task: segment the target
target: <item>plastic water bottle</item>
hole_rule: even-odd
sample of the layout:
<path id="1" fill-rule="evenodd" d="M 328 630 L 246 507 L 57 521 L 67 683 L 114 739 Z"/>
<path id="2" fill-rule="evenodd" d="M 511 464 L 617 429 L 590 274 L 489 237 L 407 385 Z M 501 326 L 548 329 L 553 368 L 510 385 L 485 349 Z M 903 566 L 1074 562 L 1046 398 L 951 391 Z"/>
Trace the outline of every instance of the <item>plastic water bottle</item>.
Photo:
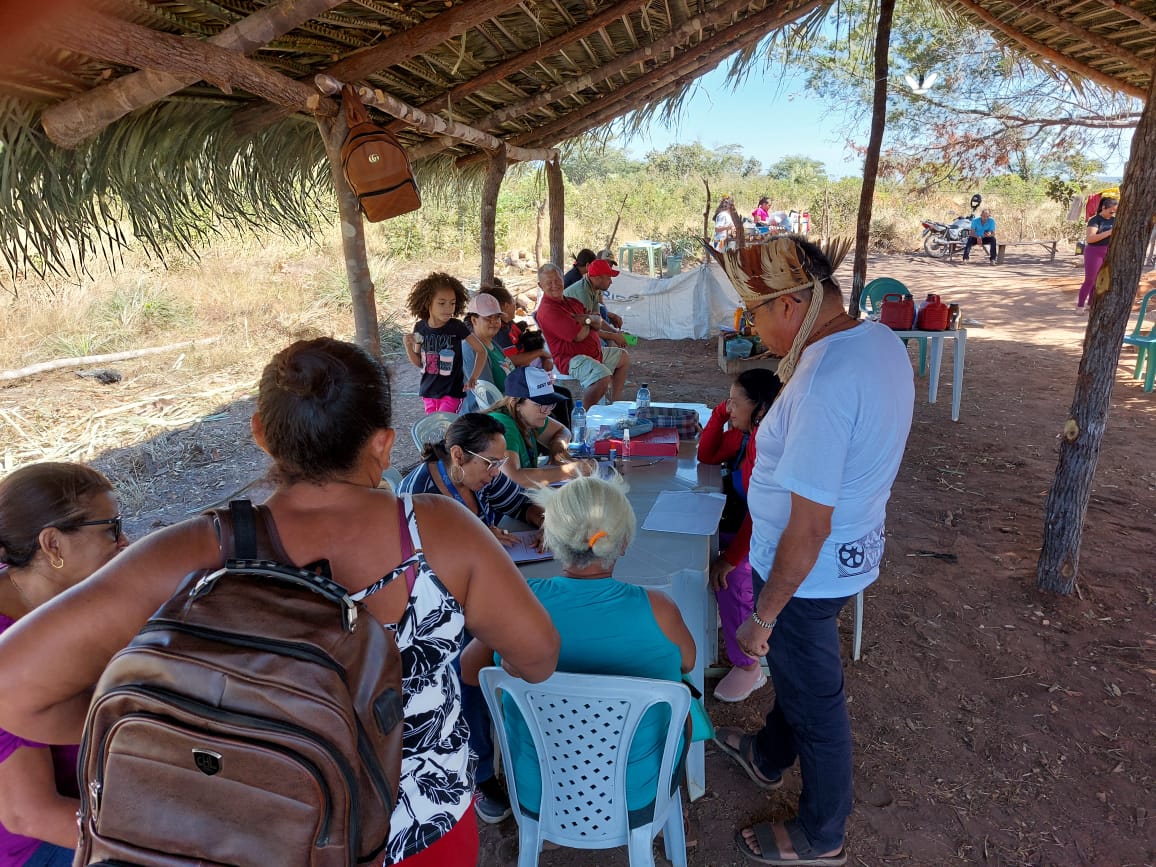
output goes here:
<path id="1" fill-rule="evenodd" d="M 571 444 L 572 450 L 576 447 L 576 453 L 579 454 L 583 453 L 585 448 L 587 422 L 586 417 L 586 413 L 581 400 L 577 400 L 571 417 L 571 428 L 572 432 Z"/>
<path id="2" fill-rule="evenodd" d="M 647 384 L 644 382 L 637 392 L 635 404 L 636 409 L 646 409 L 650 407 L 651 403 L 651 395 Z"/>

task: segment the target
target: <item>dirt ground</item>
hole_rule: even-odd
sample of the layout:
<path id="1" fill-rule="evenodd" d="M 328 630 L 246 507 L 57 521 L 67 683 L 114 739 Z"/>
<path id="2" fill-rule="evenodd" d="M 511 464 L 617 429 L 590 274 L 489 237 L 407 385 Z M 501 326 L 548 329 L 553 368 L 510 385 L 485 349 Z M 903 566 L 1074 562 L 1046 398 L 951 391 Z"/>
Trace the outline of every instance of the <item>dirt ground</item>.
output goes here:
<path id="1" fill-rule="evenodd" d="M 1042 531 L 1042 507 L 1056 464 L 1056 442 L 1071 401 L 1086 318 L 1073 312 L 1081 259 L 1061 256 L 1054 264 L 1024 253 L 1001 267 L 944 263 L 921 257 L 874 257 L 867 277 L 895 276 L 919 295 L 933 291 L 961 305 L 970 327 L 961 419 L 950 421 L 951 352 L 945 352 L 939 401 L 928 405 L 926 378 L 918 380 L 914 424 L 889 509 L 888 542 L 881 579 L 866 592 L 863 660 L 850 662 L 850 606 L 844 619 L 847 689 L 855 743 L 855 806 L 847 832 L 848 863 L 860 865 L 1139 865 L 1156 863 L 1153 784 L 1154 647 L 1152 526 L 1156 520 L 1156 472 L 1150 449 L 1156 427 L 1156 393 L 1146 395 L 1130 376 L 1134 353 L 1123 356 L 1083 537 L 1078 594 L 1061 598 L 1036 590 L 1034 573 Z M 133 534 L 171 523 L 244 489 L 259 495 L 265 460 L 247 436 L 253 381 L 251 371 L 219 409 L 141 445 L 97 455 L 94 461 L 117 480 Z M 692 866 L 746 864 L 732 843 L 735 828 L 753 820 L 790 817 L 800 784 L 793 771 L 780 791 L 765 794 L 708 744 L 706 796 L 688 807 Z M 725 396 L 729 380 L 716 366 L 714 341 L 645 341 L 633 350 L 632 386 L 648 381 L 655 398 L 716 403 Z M 32 404 L 50 392 L 100 408 L 118 400 L 103 385 L 54 373 L 0 389 L 0 412 Z M 396 466 L 409 467 L 417 458 L 407 431 L 420 412 L 414 371 L 401 360 L 395 367 Z M 516 863 L 516 825 L 483 828 L 481 865 L 489 867 Z M 716 724 L 756 725 L 774 695 L 769 685 L 739 707 L 707 701 Z M 541 865 L 627 865 L 625 850 L 543 852 Z M 144 361 L 121 366 L 129 379 L 147 368 Z"/>

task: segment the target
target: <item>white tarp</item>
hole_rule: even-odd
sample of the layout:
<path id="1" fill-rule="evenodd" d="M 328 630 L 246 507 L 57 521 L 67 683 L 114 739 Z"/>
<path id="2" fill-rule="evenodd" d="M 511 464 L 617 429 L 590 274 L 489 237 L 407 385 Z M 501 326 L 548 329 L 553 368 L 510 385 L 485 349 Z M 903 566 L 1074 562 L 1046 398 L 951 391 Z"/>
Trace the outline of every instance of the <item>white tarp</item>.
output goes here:
<path id="1" fill-rule="evenodd" d="M 645 339 L 705 339 L 717 332 L 720 325 L 732 325 L 734 310 L 741 305 L 740 298 L 719 265 L 713 262 L 671 278 L 652 278 L 625 272 L 614 278 L 610 287 L 603 297 L 607 308 L 622 317 L 625 331 Z"/>

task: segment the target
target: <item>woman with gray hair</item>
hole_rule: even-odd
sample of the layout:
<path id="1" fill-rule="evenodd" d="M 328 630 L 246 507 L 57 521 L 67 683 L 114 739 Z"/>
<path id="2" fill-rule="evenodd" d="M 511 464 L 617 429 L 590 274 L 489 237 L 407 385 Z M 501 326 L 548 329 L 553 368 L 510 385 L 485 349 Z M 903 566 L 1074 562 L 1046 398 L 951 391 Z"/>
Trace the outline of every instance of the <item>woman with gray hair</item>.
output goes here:
<path id="1" fill-rule="evenodd" d="M 660 592 L 613 579 L 614 566 L 632 542 L 636 531 L 636 518 L 626 497 L 627 485 L 619 476 L 606 481 L 592 476 L 575 479 L 558 488 L 539 488 L 528 495 L 544 509 L 544 541 L 560 565 L 559 577 L 527 580 L 531 590 L 546 609 L 560 635 L 562 646 L 557 672 L 627 676 L 677 681 L 695 665 L 695 643 L 675 604 Z M 643 718 L 628 759 L 627 799 L 631 817 L 643 817 L 653 802 L 666 727 L 662 708 L 654 708 Z M 540 807 L 541 791 L 538 764 L 528 729 L 514 711 L 506 713 L 518 796 L 524 808 L 536 814 Z M 474 640 L 462 655 L 462 674 L 467 683 L 476 683 L 480 668 L 501 662 L 483 643 Z"/>

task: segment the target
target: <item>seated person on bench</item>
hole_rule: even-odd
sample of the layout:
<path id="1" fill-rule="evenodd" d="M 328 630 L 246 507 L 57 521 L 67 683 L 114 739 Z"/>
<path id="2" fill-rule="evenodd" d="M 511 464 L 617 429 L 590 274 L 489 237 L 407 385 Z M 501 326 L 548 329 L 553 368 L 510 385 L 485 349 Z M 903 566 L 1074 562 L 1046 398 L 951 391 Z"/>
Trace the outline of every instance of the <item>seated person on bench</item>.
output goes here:
<path id="1" fill-rule="evenodd" d="M 981 212 L 980 217 L 972 219 L 971 233 L 967 239 L 963 253 L 963 261 L 968 261 L 971 248 L 977 244 L 982 244 L 988 251 L 990 255 L 990 263 L 995 266 L 997 257 L 996 224 L 991 215 L 990 210 L 985 208 Z"/>

